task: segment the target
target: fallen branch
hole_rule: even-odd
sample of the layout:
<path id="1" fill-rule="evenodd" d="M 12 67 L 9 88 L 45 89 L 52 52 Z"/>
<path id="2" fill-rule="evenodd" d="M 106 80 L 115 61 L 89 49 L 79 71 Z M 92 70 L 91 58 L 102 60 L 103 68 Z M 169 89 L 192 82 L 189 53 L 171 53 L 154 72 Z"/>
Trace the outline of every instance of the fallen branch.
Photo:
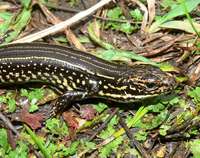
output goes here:
<path id="1" fill-rule="evenodd" d="M 39 39 L 49 35 L 52 34 L 56 33 L 63 30 L 68 27 L 75 23 L 76 23 L 80 20 L 81 20 L 86 17 L 90 15 L 97 10 L 107 4 L 113 0 L 101 0 L 101 1 L 88 9 L 80 12 L 75 15 L 72 17 L 64 21 L 50 27 L 41 31 L 35 33 L 24 37 L 13 42 L 11 43 L 18 43 L 31 42 Z"/>

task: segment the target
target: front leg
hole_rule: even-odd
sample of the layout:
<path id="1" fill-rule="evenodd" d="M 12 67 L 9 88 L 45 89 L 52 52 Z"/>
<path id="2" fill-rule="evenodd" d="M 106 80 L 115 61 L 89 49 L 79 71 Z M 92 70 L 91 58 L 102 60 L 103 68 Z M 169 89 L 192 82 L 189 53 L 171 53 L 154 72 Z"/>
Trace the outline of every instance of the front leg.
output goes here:
<path id="1" fill-rule="evenodd" d="M 54 115 L 58 113 L 60 113 L 68 106 L 74 102 L 79 101 L 85 99 L 88 95 L 88 93 L 87 92 L 77 91 L 69 91 L 67 92 L 58 98 L 56 102 L 53 106 L 51 110 L 52 115 Z"/>
<path id="2" fill-rule="evenodd" d="M 56 103 L 51 104 L 47 106 L 41 106 L 41 108 L 39 108 L 39 111 L 33 114 L 30 114 L 28 115 L 30 120 L 32 119 L 32 120 L 36 119 L 35 121 L 38 123 L 42 121 L 42 120 L 46 120 L 50 118 L 50 117 L 54 117 L 55 115 L 63 112 L 65 108 L 69 106 L 74 102 L 82 100 L 88 98 L 90 96 L 87 92 L 79 91 L 69 91 L 65 93 L 57 99 Z M 23 121 L 17 112 L 15 115 L 10 115 L 9 118 L 10 116 L 13 120 L 22 121 Z M 25 110 L 27 110 L 26 108 Z M 37 116 L 37 120 L 36 118 Z"/>
<path id="3" fill-rule="evenodd" d="M 88 83 L 88 85 L 85 91 L 76 90 L 70 91 L 68 91 L 64 94 L 58 98 L 56 104 L 54 104 L 51 108 L 51 112 L 49 113 L 53 114 L 51 116 L 62 112 L 66 107 L 70 105 L 74 102 L 83 100 L 84 99 L 88 98 L 95 95 L 98 91 L 99 85 L 98 86 L 98 82 L 99 81 L 90 79 Z"/>

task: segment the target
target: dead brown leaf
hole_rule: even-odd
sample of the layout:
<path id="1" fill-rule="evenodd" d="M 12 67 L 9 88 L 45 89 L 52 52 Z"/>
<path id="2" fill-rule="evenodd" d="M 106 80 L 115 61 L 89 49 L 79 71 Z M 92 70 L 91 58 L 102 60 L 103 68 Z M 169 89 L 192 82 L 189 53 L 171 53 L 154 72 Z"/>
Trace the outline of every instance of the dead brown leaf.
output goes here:
<path id="1" fill-rule="evenodd" d="M 29 113 L 27 108 L 25 107 L 24 107 L 19 114 L 20 120 L 25 123 L 29 125 L 33 130 L 34 128 L 34 130 L 42 127 L 41 123 L 44 119 L 44 117 L 41 113 L 37 113 L 33 114 Z"/>

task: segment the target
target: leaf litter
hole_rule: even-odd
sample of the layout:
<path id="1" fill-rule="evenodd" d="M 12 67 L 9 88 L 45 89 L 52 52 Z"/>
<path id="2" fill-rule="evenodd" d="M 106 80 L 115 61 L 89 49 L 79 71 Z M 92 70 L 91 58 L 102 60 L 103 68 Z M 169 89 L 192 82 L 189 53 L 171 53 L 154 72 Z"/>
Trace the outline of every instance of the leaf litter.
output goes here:
<path id="1" fill-rule="evenodd" d="M 179 85 L 172 94 L 153 99 L 149 102 L 135 103 L 128 105 L 122 105 L 115 103 L 98 101 L 86 103 L 77 103 L 68 108 L 64 113 L 52 118 L 48 118 L 48 113 L 49 109 L 55 102 L 59 95 L 58 91 L 51 87 L 45 86 L 39 88 L 27 87 L 20 88 L 7 87 L 1 90 L 0 103 L 1 112 L 0 145 L 0 157 L 74 157 L 126 157 L 130 156 L 147 157 L 188 157 L 192 156 L 198 158 L 200 155 L 198 148 L 200 146 L 199 135 L 200 86 L 199 63 L 200 59 L 199 52 L 199 28 L 198 7 L 200 0 L 181 0 L 177 1 L 173 0 L 146 0 L 142 1 L 136 0 L 132 1 L 120 1 L 116 3 L 113 2 L 99 10 L 91 16 L 72 27 L 53 35 L 41 39 L 42 42 L 54 43 L 73 46 L 77 49 L 84 50 L 106 60 L 112 61 L 120 64 L 123 63 L 129 64 L 134 66 L 135 62 L 141 62 L 160 67 L 163 71 L 167 71 L 175 76 Z M 13 41 L 19 38 L 57 23 L 72 16 L 76 13 L 97 3 L 97 1 L 82 1 L 74 0 L 64 1 L 60 0 L 56 1 L 41 1 L 22 0 L 18 1 L 3 1 L 0 5 L 0 41 L 2 45 Z"/>

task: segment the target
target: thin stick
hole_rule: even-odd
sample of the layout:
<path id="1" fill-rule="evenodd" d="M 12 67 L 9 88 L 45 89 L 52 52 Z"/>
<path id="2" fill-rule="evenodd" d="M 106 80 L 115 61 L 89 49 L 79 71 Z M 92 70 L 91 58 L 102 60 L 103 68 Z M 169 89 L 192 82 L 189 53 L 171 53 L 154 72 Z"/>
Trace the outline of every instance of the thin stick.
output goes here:
<path id="1" fill-rule="evenodd" d="M 91 14 L 100 8 L 112 1 L 113 0 L 101 0 L 101 1 L 90 8 L 86 10 L 80 12 L 65 21 L 59 23 L 55 25 L 43 30 L 27 36 L 13 42 L 11 43 L 18 43 L 31 42 L 39 39 L 51 34 L 53 34 L 63 30 L 67 27 L 70 26 L 75 23 Z"/>
<path id="2" fill-rule="evenodd" d="M 89 141 L 92 141 L 98 133 L 99 133 L 103 130 L 104 130 L 107 125 L 114 116 L 119 110 L 119 108 L 115 108 L 114 110 L 104 122 L 96 131 L 90 138 Z"/>
<path id="3" fill-rule="evenodd" d="M 8 118 L 4 115 L 2 115 L 4 114 L 0 112 L 0 118 L 4 123 L 6 127 L 7 125 L 7 129 L 8 128 L 18 136 L 19 136 L 19 133 L 16 129 Z"/>
<path id="4" fill-rule="evenodd" d="M 142 156 L 142 157 L 147 158 L 151 158 L 150 154 L 148 154 L 146 150 L 144 148 L 133 136 L 130 130 L 122 118 L 122 117 L 118 111 L 117 115 L 119 118 L 119 122 L 120 124 L 124 129 L 127 135 L 130 140 L 130 144 L 132 148 L 136 148 L 140 153 Z"/>

